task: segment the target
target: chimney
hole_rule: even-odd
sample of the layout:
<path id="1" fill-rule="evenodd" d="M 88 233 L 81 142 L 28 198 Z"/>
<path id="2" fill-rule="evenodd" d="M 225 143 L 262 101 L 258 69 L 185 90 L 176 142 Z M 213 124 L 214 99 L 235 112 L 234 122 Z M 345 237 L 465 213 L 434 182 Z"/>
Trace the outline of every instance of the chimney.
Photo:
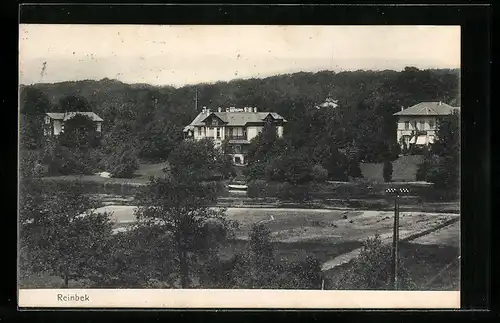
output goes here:
<path id="1" fill-rule="evenodd" d="M 442 105 L 442 102 L 440 101 L 439 100 L 438 105 Z"/>
<path id="2" fill-rule="evenodd" d="M 257 114 L 257 107 L 255 107 L 253 109 L 255 114 L 256 112 Z"/>
<path id="3" fill-rule="evenodd" d="M 222 108 L 220 107 L 218 107 L 218 112 L 222 112 Z"/>
<path id="4" fill-rule="evenodd" d="M 230 112 L 230 108 L 226 108 L 225 110 L 226 112 Z"/>
<path id="5" fill-rule="evenodd" d="M 405 110 L 404 109 L 403 105 L 402 107 L 401 105 L 401 111 Z"/>

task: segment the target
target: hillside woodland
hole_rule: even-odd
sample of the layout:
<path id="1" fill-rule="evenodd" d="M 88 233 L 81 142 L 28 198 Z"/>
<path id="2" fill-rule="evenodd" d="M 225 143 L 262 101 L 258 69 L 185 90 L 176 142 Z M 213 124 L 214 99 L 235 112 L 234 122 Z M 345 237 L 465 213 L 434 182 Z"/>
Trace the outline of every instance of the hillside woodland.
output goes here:
<path id="1" fill-rule="evenodd" d="M 299 182 L 325 178 L 341 180 L 360 176 L 359 162 L 382 162 L 395 160 L 400 152 L 395 137 L 396 122 L 393 113 L 422 101 L 442 101 L 454 106 L 460 106 L 459 89 L 459 70 L 441 69 L 420 70 L 414 67 L 408 67 L 401 71 L 353 71 L 336 73 L 332 71 L 308 72 L 280 75 L 259 79 L 239 79 L 226 82 L 190 85 L 178 88 L 143 84 L 126 84 L 116 80 L 104 79 L 21 86 L 21 143 L 26 153 L 38 153 L 35 157 L 49 166 L 49 172 L 56 174 L 90 173 L 100 170 L 115 170 L 116 176 L 131 177 L 139 162 L 166 161 L 174 147 L 183 139 L 182 130 L 205 106 L 214 110 L 218 107 L 241 106 L 257 107 L 259 111 L 275 111 L 288 120 L 283 139 L 274 138 L 265 131 L 255 139 L 250 150 L 248 175 L 252 178 L 265 178 L 269 180 Z M 68 134 L 48 143 L 44 141 L 40 126 L 44 112 L 60 112 L 65 111 L 93 111 L 104 119 L 102 135 L 88 141 L 74 140 L 74 135 Z M 316 107 L 329 97 L 337 101 L 337 107 Z M 280 169 L 290 170 L 284 173 Z"/>

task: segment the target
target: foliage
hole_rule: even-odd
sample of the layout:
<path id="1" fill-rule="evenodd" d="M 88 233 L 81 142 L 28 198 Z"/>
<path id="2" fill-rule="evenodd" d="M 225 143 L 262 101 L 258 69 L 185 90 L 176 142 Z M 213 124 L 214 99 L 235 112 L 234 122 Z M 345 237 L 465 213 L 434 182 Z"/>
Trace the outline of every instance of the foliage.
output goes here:
<path id="1" fill-rule="evenodd" d="M 108 213 L 96 213 L 95 209 L 97 205 L 90 197 L 84 195 L 82 187 L 79 182 L 70 182 L 63 187 L 57 186 L 53 183 L 43 182 L 35 178 L 28 178 L 23 180 L 20 186 L 19 220 L 20 230 L 20 253 L 23 254 L 21 268 L 24 273 L 29 272 L 34 273 L 47 272 L 64 278 L 64 287 L 68 287 L 69 279 L 93 277 L 97 271 L 101 270 L 106 258 L 103 249 L 111 232 L 112 224 Z"/>
<path id="2" fill-rule="evenodd" d="M 385 182 L 389 182 L 392 180 L 393 166 L 391 161 L 385 161 L 383 165 L 383 174 L 384 180 Z"/>
<path id="3" fill-rule="evenodd" d="M 429 153 L 427 153 L 423 162 L 419 167 L 419 178 L 425 177 L 426 180 L 433 183 L 436 189 L 445 190 L 449 191 L 451 197 L 456 196 L 458 193 L 460 182 L 460 171 L 459 167 L 460 163 L 460 116 L 458 112 L 455 112 L 448 116 L 444 116 L 437 124 L 437 137 Z"/>
<path id="4" fill-rule="evenodd" d="M 157 87 L 146 85 L 130 85 L 114 80 L 66 82 L 54 84 L 40 84 L 22 87 L 22 91 L 37 89 L 31 102 L 44 95 L 52 105 L 57 105 L 59 101 L 67 101 L 72 110 L 82 110 L 80 98 L 85 98 L 90 108 L 105 120 L 104 128 L 111 129 L 116 125 L 126 122 L 131 125 L 129 142 L 140 139 L 141 145 L 136 146 L 140 158 L 164 160 L 174 146 L 181 141 L 180 130 L 192 121 L 199 111 L 194 110 L 193 102 L 196 92 L 200 101 L 209 106 L 257 106 L 260 111 L 275 111 L 287 119 L 282 149 L 302 148 L 308 150 L 313 147 L 329 152 L 322 161 L 314 160 L 328 170 L 330 179 L 346 180 L 348 176 L 355 177 L 356 173 L 348 155 L 346 160 L 337 151 L 349 146 L 357 149 L 357 161 L 380 162 L 387 160 L 395 160 L 399 149 L 395 140 L 396 121 L 393 114 L 401 109 L 423 101 L 442 101 L 456 106 L 460 105 L 458 92 L 459 84 L 459 71 L 446 69 L 436 70 L 421 70 L 409 66 L 402 71 L 358 71 L 337 73 L 330 71 L 288 74 L 259 79 L 237 80 L 207 84 L 188 85 L 177 89 L 169 86 Z M 249 156 L 250 163 L 282 154 L 278 151 L 269 154 L 273 132 L 269 131 L 270 137 L 261 135 L 250 147 Z M 328 94 L 338 101 L 339 107 L 315 109 L 315 105 L 324 101 Z M 252 178 L 264 178 L 265 167 L 249 165 L 260 176 Z M 50 111 L 46 107 L 36 111 Z M 67 97 L 80 97 L 69 101 Z"/>
<path id="5" fill-rule="evenodd" d="M 208 138 L 200 140 L 187 140 L 183 141 L 170 153 L 169 160 L 170 170 L 169 168 L 170 175 L 180 179 L 187 178 L 190 180 L 196 180 L 200 181 L 209 179 L 216 175 L 224 173 L 224 168 L 227 167 L 227 159 L 219 149 L 215 148 L 212 140 Z"/>
<path id="6" fill-rule="evenodd" d="M 257 289 L 319 289 L 321 285 L 321 270 L 319 261 L 313 256 L 308 255 L 305 260 L 294 262 L 288 262 L 278 261 L 275 256 L 274 245 L 269 228 L 263 223 L 257 223 L 252 226 L 248 243 L 243 251 L 237 254 L 227 261 L 218 260 L 211 263 L 207 269 L 207 273 L 204 278 L 204 286 L 211 288 L 234 288 Z"/>
<path id="7" fill-rule="evenodd" d="M 378 235 L 373 238 L 368 238 L 365 242 L 359 256 L 353 261 L 352 266 L 343 276 L 341 289 L 383 290 L 388 290 L 393 289 L 390 279 L 391 267 L 391 246 L 383 244 Z M 401 260 L 398 269 L 398 284 L 399 289 L 414 289 L 414 285 L 407 269 Z"/>
<path id="8" fill-rule="evenodd" d="M 59 135 L 59 143 L 64 146 L 71 148 L 78 148 L 82 149 L 95 148 L 100 145 L 100 134 L 96 130 L 96 126 L 93 120 L 89 117 L 81 114 L 77 114 L 65 122 L 64 128 L 64 132 Z"/>
<path id="9" fill-rule="evenodd" d="M 168 157 L 170 153 L 182 139 L 182 128 L 173 124 L 167 120 L 156 119 L 147 124 L 143 131 L 138 133 L 138 139 L 141 144 L 140 147 L 139 154 L 141 158 L 152 161 L 165 161 Z"/>
<path id="10" fill-rule="evenodd" d="M 106 160 L 106 170 L 111 173 L 112 177 L 123 178 L 133 178 L 135 171 L 139 169 L 139 165 L 137 157 L 133 149 L 124 145 L 122 146 L 120 151 L 116 151 L 111 154 Z"/>
<path id="11" fill-rule="evenodd" d="M 150 184 L 136 196 L 137 209 L 136 214 L 139 225 L 145 227 L 158 227 L 163 234 L 167 234 L 171 237 L 176 256 L 176 261 L 181 288 L 185 288 L 190 285 L 191 269 L 195 264 L 196 259 L 210 251 L 210 249 L 217 248 L 217 244 L 210 239 L 212 232 L 209 225 L 214 222 L 222 226 L 217 237 L 223 239 L 225 232 L 224 210 L 216 210 L 209 208 L 216 202 L 217 190 L 213 183 L 199 182 L 199 177 L 193 174 L 190 169 L 187 173 L 180 173 L 176 169 L 174 175 L 166 178 L 152 178 Z"/>
<path id="12" fill-rule="evenodd" d="M 69 95 L 67 96 L 61 97 L 56 105 L 54 105 L 54 112 L 63 112 L 61 113 L 70 112 L 91 112 L 92 110 L 86 98 L 82 96 L 78 95 Z"/>
<path id="13" fill-rule="evenodd" d="M 324 182 L 328 177 L 328 172 L 325 168 L 320 165 L 317 164 L 312 166 L 312 171 L 311 169 L 313 179 L 317 182 Z"/>

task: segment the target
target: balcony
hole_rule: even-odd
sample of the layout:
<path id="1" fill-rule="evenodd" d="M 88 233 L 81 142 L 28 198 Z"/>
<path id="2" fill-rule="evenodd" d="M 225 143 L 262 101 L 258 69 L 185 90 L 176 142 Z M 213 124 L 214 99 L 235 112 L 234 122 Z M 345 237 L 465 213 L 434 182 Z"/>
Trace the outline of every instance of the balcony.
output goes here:
<path id="1" fill-rule="evenodd" d="M 225 138 L 229 140 L 245 140 L 247 139 L 246 134 L 242 135 L 234 135 L 226 134 Z"/>

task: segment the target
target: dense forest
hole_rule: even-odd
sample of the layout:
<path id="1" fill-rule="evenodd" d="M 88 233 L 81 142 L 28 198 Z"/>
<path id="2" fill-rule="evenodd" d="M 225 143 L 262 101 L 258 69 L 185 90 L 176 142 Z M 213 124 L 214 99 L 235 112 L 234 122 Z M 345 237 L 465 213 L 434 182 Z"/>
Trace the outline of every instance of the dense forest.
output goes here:
<path id="1" fill-rule="evenodd" d="M 423 101 L 442 101 L 453 106 L 460 106 L 458 69 L 438 69 L 420 70 L 414 67 L 408 67 L 401 71 L 352 71 L 336 73 L 332 71 L 308 72 L 280 75 L 259 79 L 240 79 L 224 82 L 183 86 L 179 88 L 141 84 L 126 84 L 116 80 L 105 79 L 98 81 L 92 80 L 21 86 L 21 116 L 32 116 L 49 111 L 94 111 L 105 120 L 103 125 L 102 152 L 104 156 L 123 155 L 123 151 L 132 151 L 140 160 L 159 161 L 166 160 L 170 152 L 182 138 L 182 128 L 190 123 L 203 106 L 213 109 L 231 106 L 255 106 L 261 111 L 273 111 L 279 113 L 288 120 L 285 137 L 288 146 L 296 148 L 305 147 L 305 154 L 309 153 L 307 148 L 322 143 L 344 156 L 354 151 L 356 161 L 379 162 L 393 159 L 397 154 L 398 147 L 395 134 L 396 121 L 392 114 L 400 110 Z M 33 148 L 40 147 L 36 139 L 40 134 L 33 129 L 33 117 L 27 117 L 24 124 L 24 141 Z M 323 103 L 328 96 L 337 101 L 338 107 L 334 109 L 324 108 L 316 110 L 315 105 Z M 196 95 L 198 104 L 194 104 Z"/>

